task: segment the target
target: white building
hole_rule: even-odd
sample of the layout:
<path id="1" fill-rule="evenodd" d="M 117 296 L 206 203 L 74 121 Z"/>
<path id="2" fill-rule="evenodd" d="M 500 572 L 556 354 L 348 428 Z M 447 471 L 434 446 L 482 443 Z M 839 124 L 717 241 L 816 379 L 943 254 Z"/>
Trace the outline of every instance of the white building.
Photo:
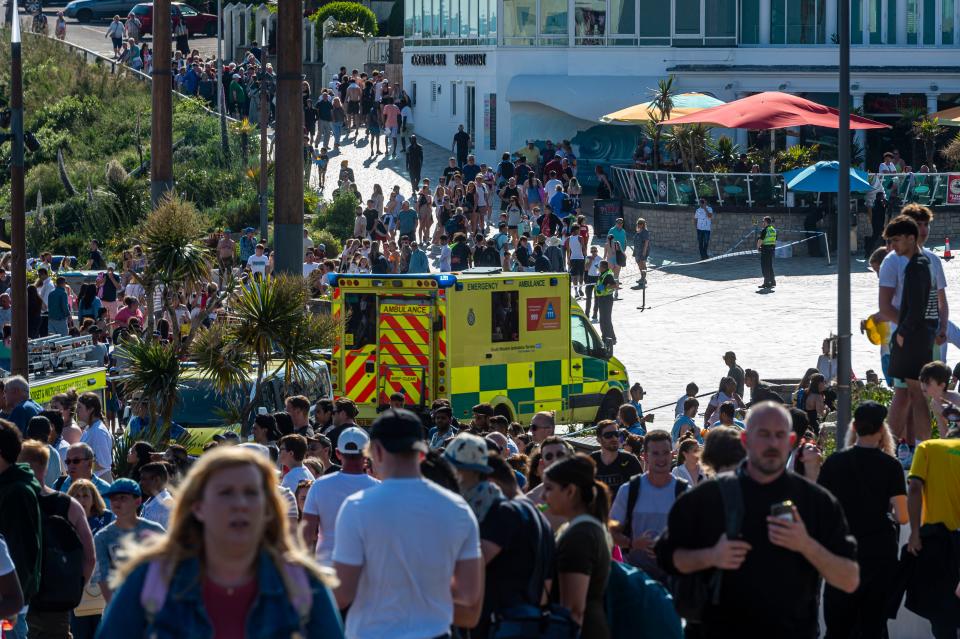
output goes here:
<path id="1" fill-rule="evenodd" d="M 641 128 L 599 124 L 599 116 L 648 99 L 658 80 L 673 74 L 678 90 L 707 92 L 727 101 L 759 91 L 781 90 L 835 107 L 837 100 L 837 0 L 405 0 L 404 85 L 415 104 L 416 131 L 426 138 L 448 148 L 460 123 L 473 134 L 477 161 L 496 162 L 502 152 L 518 150 L 527 139 L 571 140 L 582 161 L 624 162 L 630 158 L 641 134 Z M 851 0 L 851 104 L 870 116 L 894 124 L 905 108 L 919 108 L 930 112 L 960 104 L 960 0 Z M 888 130 L 859 137 L 869 150 L 868 164 L 885 148 L 909 145 L 904 132 Z M 823 140 L 830 132 L 790 132 Z M 743 145 L 747 140 L 747 131 L 730 132 Z"/>

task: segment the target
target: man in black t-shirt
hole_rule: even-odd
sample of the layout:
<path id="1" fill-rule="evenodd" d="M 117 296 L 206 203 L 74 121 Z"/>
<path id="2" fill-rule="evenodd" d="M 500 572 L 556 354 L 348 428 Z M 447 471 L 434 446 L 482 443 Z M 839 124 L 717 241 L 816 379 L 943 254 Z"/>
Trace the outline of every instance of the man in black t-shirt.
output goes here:
<path id="1" fill-rule="evenodd" d="M 857 557 L 860 568 L 860 586 L 854 593 L 848 594 L 828 585 L 824 594 L 824 614 L 828 636 L 845 637 L 884 637 L 887 621 L 884 603 L 890 598 L 898 567 L 899 533 L 897 523 L 903 525 L 908 522 L 906 487 L 903 470 L 898 460 L 880 448 L 885 429 L 886 407 L 868 400 L 857 407 L 852 426 L 857 436 L 855 446 L 830 456 L 824 463 L 817 482 L 832 493 L 843 507 L 851 532 L 857 540 Z"/>
<path id="2" fill-rule="evenodd" d="M 99 249 L 99 245 L 97 240 L 90 240 L 90 249 L 89 258 L 86 266 L 86 270 L 99 270 L 104 267 L 104 263 L 101 251 Z"/>
<path id="3" fill-rule="evenodd" d="M 520 493 L 513 469 L 499 456 L 491 454 L 487 461 L 491 471 L 487 479 L 500 488 L 505 499 L 492 508 L 480 524 L 481 545 L 486 565 L 485 591 L 483 609 L 478 627 L 471 631 L 472 636 L 487 637 L 491 614 L 521 605 L 537 606 L 547 578 L 552 575 L 555 546 L 550 524 L 530 500 Z"/>
<path id="4" fill-rule="evenodd" d="M 739 489 L 743 505 L 737 540 L 727 539 L 724 503 L 718 481 L 706 481 L 680 497 L 671 510 L 666 531 L 658 540 L 655 550 L 659 566 L 670 574 L 690 574 L 717 569 L 723 570 L 719 605 L 706 605 L 700 625 L 704 639 L 735 637 L 777 637 L 781 639 L 811 639 L 817 636 L 818 598 L 821 576 L 832 586 L 848 593 L 857 590 L 860 573 L 855 558 L 856 546 L 839 503 L 828 491 L 785 469 L 794 436 L 789 413 L 780 405 L 767 401 L 752 408 L 746 418 L 746 431 L 742 436 L 748 457 L 737 471 L 735 488 Z M 788 499 L 792 504 L 788 512 L 772 515 L 772 506 L 785 506 Z"/>
<path id="5" fill-rule="evenodd" d="M 597 436 L 601 449 L 590 454 L 597 467 L 596 476 L 598 480 L 606 484 L 610 490 L 611 495 L 615 495 L 620 485 L 629 481 L 631 477 L 643 472 L 641 464 L 635 456 L 620 449 L 620 433 L 616 422 L 612 420 L 603 420 L 597 424 Z"/>
<path id="6" fill-rule="evenodd" d="M 334 402 L 333 409 L 332 429 L 324 433 L 329 439 L 333 448 L 337 447 L 338 440 L 341 433 L 348 428 L 356 426 L 354 419 L 358 412 L 355 404 L 350 398 L 339 398 Z"/>
<path id="7" fill-rule="evenodd" d="M 453 182 L 454 175 L 460 172 L 460 166 L 455 158 L 451 157 L 448 162 L 448 166 L 444 168 L 442 174 L 446 180 L 449 185 Z"/>
<path id="8" fill-rule="evenodd" d="M 470 145 L 470 135 L 464 129 L 463 125 L 458 125 L 458 131 L 453 137 L 453 150 L 456 156 L 456 163 L 458 166 L 462 166 L 466 163 Z"/>
<path id="9" fill-rule="evenodd" d="M 366 219 L 366 231 L 368 236 L 371 234 L 379 218 L 378 212 L 374 206 L 374 202 L 372 199 L 367 201 L 367 207 L 364 209 L 363 214 Z"/>

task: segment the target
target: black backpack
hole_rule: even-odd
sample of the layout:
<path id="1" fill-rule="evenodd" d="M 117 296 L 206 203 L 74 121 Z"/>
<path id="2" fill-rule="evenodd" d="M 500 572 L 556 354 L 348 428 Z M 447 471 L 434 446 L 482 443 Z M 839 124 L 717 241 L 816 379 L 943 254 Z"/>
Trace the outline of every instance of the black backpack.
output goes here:
<path id="1" fill-rule="evenodd" d="M 68 518 L 70 498 L 62 493 L 40 496 L 42 539 L 42 553 L 41 574 L 39 591 L 30 601 L 31 609 L 39 611 L 65 611 L 72 610 L 78 606 L 82 599 L 84 587 L 83 568 L 84 552 L 80 537 Z"/>

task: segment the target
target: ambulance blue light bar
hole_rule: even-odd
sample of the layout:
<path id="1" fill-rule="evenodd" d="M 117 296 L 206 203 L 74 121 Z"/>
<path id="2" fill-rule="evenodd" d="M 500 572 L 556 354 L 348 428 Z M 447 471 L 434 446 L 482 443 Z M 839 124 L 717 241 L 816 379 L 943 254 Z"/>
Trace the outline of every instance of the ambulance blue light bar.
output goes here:
<path id="1" fill-rule="evenodd" d="M 392 282 L 406 280 L 430 280 L 436 283 L 437 288 L 448 288 L 456 284 L 458 277 L 449 273 L 427 274 L 404 274 L 387 276 L 376 274 L 360 274 L 328 273 L 327 278 L 329 286 L 338 287 L 341 281 L 347 283 L 358 282 L 352 286 L 358 286 L 360 281 L 364 284 L 370 282 L 372 286 L 383 287 L 390 287 Z"/>

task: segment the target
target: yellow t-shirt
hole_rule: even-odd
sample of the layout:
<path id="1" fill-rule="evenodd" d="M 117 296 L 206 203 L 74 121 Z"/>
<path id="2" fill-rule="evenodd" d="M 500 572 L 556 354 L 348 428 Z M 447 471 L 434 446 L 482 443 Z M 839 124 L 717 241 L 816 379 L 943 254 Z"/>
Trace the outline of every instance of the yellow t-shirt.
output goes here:
<path id="1" fill-rule="evenodd" d="M 951 530 L 960 530 L 960 438 L 934 439 L 923 442 L 916 448 L 909 476 L 924 480 L 924 490 L 922 524 L 943 523 Z"/>

